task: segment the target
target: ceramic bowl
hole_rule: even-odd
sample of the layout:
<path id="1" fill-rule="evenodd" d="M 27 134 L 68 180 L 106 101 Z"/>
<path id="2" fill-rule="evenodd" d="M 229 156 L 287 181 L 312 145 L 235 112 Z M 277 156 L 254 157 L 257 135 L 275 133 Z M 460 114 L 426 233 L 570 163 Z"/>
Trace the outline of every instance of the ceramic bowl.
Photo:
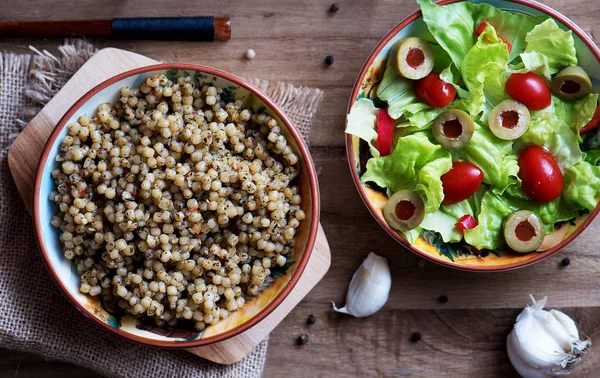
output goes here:
<path id="1" fill-rule="evenodd" d="M 316 171 L 306 145 L 293 123 L 275 103 L 247 82 L 226 72 L 204 66 L 184 64 L 160 64 L 140 68 L 120 74 L 96 86 L 74 104 L 58 123 L 45 146 L 37 171 L 35 182 L 33 215 L 37 240 L 44 260 L 48 269 L 60 288 L 69 299 L 84 315 L 110 332 L 134 341 L 161 347 L 196 347 L 221 341 L 241 333 L 259 322 L 280 305 L 298 281 L 311 255 L 318 229 L 320 205 Z M 64 257 L 59 242 L 60 231 L 50 224 L 51 217 L 59 210 L 48 198 L 51 191 L 56 190 L 50 172 L 59 165 L 55 160 L 61 141 L 68 131 L 66 125 L 77 120 L 81 114 L 95 115 L 98 105 L 105 102 L 116 102 L 119 97 L 119 90 L 122 86 L 139 87 L 147 77 L 156 74 L 175 75 L 179 69 L 185 71 L 203 83 L 212 83 L 225 89 L 229 95 L 244 99 L 247 107 L 255 110 L 263 108 L 278 121 L 292 148 L 299 152 L 300 174 L 296 183 L 300 190 L 307 218 L 302 222 L 296 237 L 297 248 L 295 254 L 283 268 L 275 268 L 258 295 L 250 299 L 241 310 L 235 312 L 226 319 L 201 331 L 178 327 L 159 327 L 136 321 L 132 316 L 119 314 L 104 307 L 99 300 L 79 292 L 80 279 L 73 264 Z"/>
<path id="2" fill-rule="evenodd" d="M 526 266 L 546 258 L 562 248 L 580 234 L 591 222 L 600 210 L 598 205 L 593 212 L 580 216 L 570 223 L 566 223 L 547 236 L 537 252 L 522 254 L 506 251 L 489 251 L 489 255 L 484 258 L 480 258 L 471 253 L 465 244 L 443 242 L 439 234 L 423 230 L 419 238 L 412 244 L 387 224 L 382 214 L 387 198 L 385 194 L 371 189 L 360 182 L 361 168 L 361 156 L 363 161 L 367 151 L 364 145 L 360 143 L 357 137 L 347 134 L 346 139 L 347 157 L 354 182 L 365 204 L 380 225 L 396 240 L 405 247 L 426 259 L 453 268 L 471 271 L 502 271 Z M 348 113 L 355 102 L 361 97 L 374 98 L 375 90 L 383 75 L 389 51 L 397 40 L 410 36 L 423 36 L 428 32 L 420 11 L 414 13 L 399 23 L 380 41 L 363 66 L 354 86 L 347 109 Z M 502 10 L 538 16 L 548 16 L 554 19 L 563 30 L 572 30 L 579 63 L 589 75 L 597 88 L 600 78 L 600 50 L 586 34 L 568 18 L 549 7 L 531 0 L 486 0 L 474 2 L 485 2 Z M 442 0 L 439 5 L 451 4 L 462 0 Z"/>

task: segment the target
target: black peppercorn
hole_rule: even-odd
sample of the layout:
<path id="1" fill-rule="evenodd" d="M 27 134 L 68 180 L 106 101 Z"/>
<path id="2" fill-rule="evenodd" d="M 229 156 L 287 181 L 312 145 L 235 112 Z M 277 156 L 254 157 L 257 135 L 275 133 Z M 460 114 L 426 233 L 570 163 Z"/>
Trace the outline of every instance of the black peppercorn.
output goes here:
<path id="1" fill-rule="evenodd" d="M 562 266 L 566 266 L 570 265 L 570 259 L 568 257 L 564 258 L 561 262 Z"/>
<path id="2" fill-rule="evenodd" d="M 412 334 L 410 340 L 413 342 L 417 342 L 421 340 L 421 336 L 420 332 L 416 332 Z"/>
<path id="3" fill-rule="evenodd" d="M 335 3 L 331 4 L 331 5 L 329 9 L 329 12 L 333 13 L 337 12 L 340 8 L 340 7 L 339 3 Z"/>
<path id="4" fill-rule="evenodd" d="M 332 65 L 334 61 L 334 57 L 330 55 L 325 58 L 325 63 L 328 65 Z"/>
<path id="5" fill-rule="evenodd" d="M 306 344 L 309 340 L 309 336 L 306 334 L 302 334 L 298 337 L 298 339 L 297 341 L 298 345 L 302 345 Z"/>
<path id="6" fill-rule="evenodd" d="M 317 320 L 315 316 L 311 314 L 307 319 L 306 323 L 309 325 L 315 324 Z"/>
<path id="7" fill-rule="evenodd" d="M 440 303 L 444 304 L 448 302 L 448 297 L 445 295 L 441 295 L 438 299 Z"/>

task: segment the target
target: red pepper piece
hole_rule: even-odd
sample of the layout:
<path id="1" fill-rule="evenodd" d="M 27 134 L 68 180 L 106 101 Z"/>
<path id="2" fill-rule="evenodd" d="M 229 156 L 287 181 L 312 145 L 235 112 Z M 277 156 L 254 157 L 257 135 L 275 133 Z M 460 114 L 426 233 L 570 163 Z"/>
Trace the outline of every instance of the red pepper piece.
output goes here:
<path id="1" fill-rule="evenodd" d="M 478 224 L 478 222 L 471 215 L 467 214 L 464 214 L 455 225 L 455 227 L 462 231 L 471 229 L 475 228 Z"/>
<path id="2" fill-rule="evenodd" d="M 394 129 L 394 121 L 389 115 L 386 109 L 379 109 L 377 120 L 377 148 L 382 156 L 386 156 L 390 154 L 392 145 Z"/>

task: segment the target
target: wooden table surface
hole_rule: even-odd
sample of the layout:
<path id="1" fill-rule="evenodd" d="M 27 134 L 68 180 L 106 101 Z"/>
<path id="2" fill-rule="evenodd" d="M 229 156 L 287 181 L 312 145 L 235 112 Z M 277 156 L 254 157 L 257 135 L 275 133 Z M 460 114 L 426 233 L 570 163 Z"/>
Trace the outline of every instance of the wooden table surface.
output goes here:
<path id="1" fill-rule="evenodd" d="M 351 180 L 345 157 L 344 138 L 345 112 L 352 85 L 364 60 L 387 31 L 418 7 L 413 0 L 366 1 L 340 1 L 340 11 L 334 14 L 328 13 L 329 1 L 305 0 L 283 2 L 275 0 L 229 2 L 216 0 L 203 2 L 147 0 L 142 2 L 122 1 L 28 0 L 16 4 L 7 0 L 0 0 L 0 21 L 58 19 L 92 19 L 141 16 L 177 16 L 207 14 L 232 17 L 232 41 L 220 43 L 91 40 L 100 47 L 111 46 L 132 50 L 156 59 L 211 65 L 244 77 L 257 77 L 322 88 L 326 94 L 315 120 L 311 138 L 311 151 L 319 172 L 322 197 L 322 223 L 329 238 L 333 260 L 330 272 L 271 335 L 264 378 L 332 377 L 511 377 L 515 376 L 505 352 L 505 340 L 519 311 L 527 301 L 530 293 L 538 297 L 549 296 L 549 306 L 559 308 L 576 317 L 581 331 L 600 342 L 600 259 L 594 236 L 600 232 L 600 219 L 561 252 L 534 266 L 506 273 L 482 274 L 459 272 L 430 263 L 419 264 L 420 259 L 397 244 L 378 226 L 361 201 Z M 343 303 L 347 285 L 354 271 L 371 250 L 389 259 L 393 280 L 390 300 L 381 311 L 369 318 L 357 319 L 332 312 L 330 302 Z M 57 362 L 47 362 L 38 356 L 0 349 L 0 377 L 28 377 L 97 376 L 88 369 Z M 544 0 L 546 4 L 560 11 L 578 24 L 597 42 L 600 35 L 600 8 L 595 0 Z M 594 345 L 572 377 L 598 377 L 600 369 L 600 350 Z M 45 48 L 56 47 L 60 40 L 14 40 L 0 40 L 0 49 L 26 53 L 28 45 Z M 301 332 L 310 335 L 309 343 L 299 347 L 294 342 Z M 242 58 L 249 47 L 256 51 L 256 59 L 249 61 Z M 410 343 L 410 335 L 418 330 L 423 337 L 419 343 Z M 309 327 L 304 324 L 309 313 L 317 316 L 317 323 Z M 336 62 L 329 68 L 323 63 L 327 55 L 333 55 Z M 572 265 L 562 268 L 559 262 L 566 256 L 571 257 Z M 436 298 L 447 294 L 449 302 L 441 305 Z"/>

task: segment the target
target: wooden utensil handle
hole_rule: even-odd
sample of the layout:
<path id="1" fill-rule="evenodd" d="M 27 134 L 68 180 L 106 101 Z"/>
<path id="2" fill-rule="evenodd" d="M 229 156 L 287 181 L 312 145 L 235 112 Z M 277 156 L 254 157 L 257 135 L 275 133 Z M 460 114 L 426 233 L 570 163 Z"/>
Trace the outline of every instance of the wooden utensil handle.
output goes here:
<path id="1" fill-rule="evenodd" d="M 231 29 L 229 17 L 201 17 L 149 18 L 119 18 L 111 20 L 73 20 L 0 22 L 0 37 L 55 37 L 76 36 L 99 37 L 112 37 L 124 39 L 165 40 L 184 40 L 199 41 L 228 40 L 231 36 Z"/>
<path id="2" fill-rule="evenodd" d="M 77 35 L 94 36 L 111 36 L 111 20 L 64 20 L 46 21 L 26 21 L 4 22 L 0 22 L 0 37 L 61 37 Z"/>

